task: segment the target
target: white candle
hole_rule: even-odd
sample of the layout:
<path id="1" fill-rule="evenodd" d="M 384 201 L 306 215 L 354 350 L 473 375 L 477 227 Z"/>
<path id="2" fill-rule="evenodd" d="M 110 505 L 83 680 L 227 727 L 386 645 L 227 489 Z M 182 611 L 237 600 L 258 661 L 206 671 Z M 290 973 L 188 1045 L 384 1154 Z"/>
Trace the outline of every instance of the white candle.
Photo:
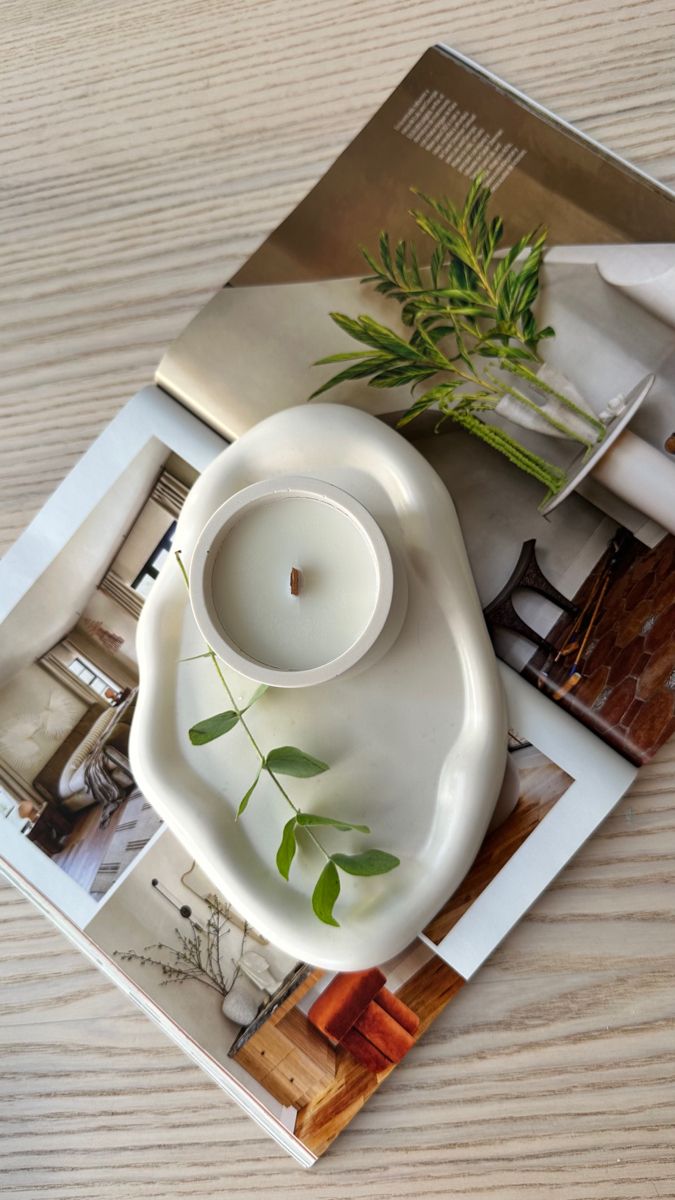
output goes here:
<path id="1" fill-rule="evenodd" d="M 355 499 L 335 487 L 309 479 L 280 477 L 243 490 L 219 508 L 200 535 L 192 560 L 191 591 L 195 616 L 206 639 L 224 660 L 248 677 L 280 686 L 297 686 L 324 681 L 348 669 L 366 653 L 383 628 L 391 604 L 392 580 L 391 561 L 385 539 L 371 516 Z M 293 594 L 291 572 L 296 569 L 299 594 Z"/>

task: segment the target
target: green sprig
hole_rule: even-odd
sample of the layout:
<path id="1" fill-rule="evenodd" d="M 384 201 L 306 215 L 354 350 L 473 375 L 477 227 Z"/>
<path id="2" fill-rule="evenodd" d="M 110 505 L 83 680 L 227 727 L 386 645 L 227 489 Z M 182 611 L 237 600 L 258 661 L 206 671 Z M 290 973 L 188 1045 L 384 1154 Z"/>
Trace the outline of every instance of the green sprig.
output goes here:
<path id="1" fill-rule="evenodd" d="M 565 473 L 477 414 L 494 411 L 505 392 L 555 430 L 589 448 L 605 435 L 604 424 L 537 376 L 539 342 L 555 335 L 551 326 L 539 327 L 533 309 L 539 290 L 539 277 L 547 234 L 543 227 L 525 233 L 501 256 L 496 255 L 505 233 L 500 216 L 487 216 L 491 190 L 479 175 L 472 183 L 461 207 L 412 189 L 427 208 L 410 210 L 419 230 L 434 242 L 428 269 L 421 271 L 415 246 L 401 239 L 393 246 L 386 231 L 379 236 L 379 258 L 363 247 L 362 252 L 372 273 L 361 280 L 400 305 L 402 323 L 412 331 L 406 338 L 366 314 L 353 318 L 337 312 L 329 314 L 336 325 L 367 349 L 330 355 L 315 364 L 348 363 L 313 393 L 314 398 L 344 382 L 363 379 L 373 388 L 410 386 L 414 399 L 398 424 L 405 425 L 433 406 L 439 407 L 442 422 L 450 418 L 509 458 L 516 465 L 542 482 L 553 495 L 566 483 Z M 523 382 L 543 396 L 555 397 L 562 407 L 587 426 L 582 434 L 521 390 Z M 499 379 L 488 366 L 489 361 L 511 377 L 507 383 Z M 415 396 L 415 389 L 432 378 L 436 381 L 424 394 Z"/>
<path id="2" fill-rule="evenodd" d="M 364 834 L 370 834 L 368 826 L 345 821 L 339 818 L 305 812 L 296 806 L 279 779 L 279 775 L 303 779 L 314 777 L 327 771 L 329 765 L 296 747 L 285 745 L 273 748 L 265 754 L 254 737 L 245 715 L 268 691 L 267 685 L 260 685 L 244 707 L 239 706 L 213 649 L 208 647 L 203 654 L 194 655 L 182 661 L 194 661 L 205 657 L 211 660 L 232 708 L 197 722 L 188 732 L 191 743 L 199 747 L 224 736 L 238 726 L 244 731 L 258 759 L 257 773 L 239 804 L 235 821 L 246 811 L 264 770 L 293 812 L 293 816 L 285 823 L 276 857 L 276 865 L 280 875 L 287 881 L 297 848 L 299 831 L 304 830 L 326 861 L 313 892 L 312 905 L 315 915 L 326 924 L 340 926 L 332 913 L 340 892 L 338 868 L 348 874 L 373 876 L 387 873 L 399 864 L 400 860 L 388 852 L 370 849 L 355 855 L 329 854 L 315 832 L 316 827 L 330 827 L 340 832 L 352 831 Z M 189 578 L 179 551 L 175 551 L 175 557 L 189 593 Z"/>

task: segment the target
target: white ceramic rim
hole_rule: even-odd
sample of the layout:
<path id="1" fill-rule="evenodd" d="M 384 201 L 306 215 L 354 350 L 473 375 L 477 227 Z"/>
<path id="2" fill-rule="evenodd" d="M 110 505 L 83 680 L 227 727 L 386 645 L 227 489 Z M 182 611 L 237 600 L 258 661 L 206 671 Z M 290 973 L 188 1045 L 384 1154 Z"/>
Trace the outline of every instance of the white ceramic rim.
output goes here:
<path id="1" fill-rule="evenodd" d="M 277 687 L 303 687 L 323 683 L 333 679 L 355 666 L 371 648 L 382 632 L 390 612 L 393 595 L 393 565 L 387 541 L 375 519 L 359 501 L 337 486 L 309 477 L 294 475 L 281 475 L 249 486 L 234 494 L 215 511 L 200 533 L 193 552 L 189 572 L 191 605 L 196 622 L 207 643 L 228 666 L 251 680 Z M 360 635 L 342 654 L 330 661 L 310 668 L 292 670 L 272 667 L 250 658 L 229 638 L 215 614 L 211 600 L 209 554 L 217 549 L 227 530 L 246 509 L 276 495 L 308 497 L 337 507 L 356 524 L 369 548 L 375 569 L 377 593 L 371 617 Z"/>
<path id="2" fill-rule="evenodd" d="M 603 441 L 597 444 L 589 458 L 585 459 L 583 455 L 577 460 L 578 468 L 569 478 L 565 487 L 539 508 L 540 513 L 545 516 L 551 512 L 576 489 L 579 484 L 592 472 L 633 418 L 645 399 L 655 380 L 655 376 L 651 373 L 638 383 L 626 399 L 626 408 L 609 429 Z"/>

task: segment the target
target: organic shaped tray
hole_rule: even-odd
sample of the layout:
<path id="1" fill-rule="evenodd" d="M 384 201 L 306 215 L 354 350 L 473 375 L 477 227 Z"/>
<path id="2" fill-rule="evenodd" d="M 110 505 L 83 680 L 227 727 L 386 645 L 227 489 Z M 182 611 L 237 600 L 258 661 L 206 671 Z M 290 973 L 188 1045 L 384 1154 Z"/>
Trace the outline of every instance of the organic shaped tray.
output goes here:
<path id="1" fill-rule="evenodd" d="M 408 605 L 397 640 L 374 665 L 316 687 L 270 690 L 249 712 L 251 727 L 263 751 L 289 743 L 330 764 L 330 771 L 312 779 L 285 779 L 294 802 L 305 810 L 369 825 L 372 836 L 323 828 L 320 835 L 329 852 L 355 853 L 373 845 L 398 855 L 402 864 L 386 875 L 366 878 L 341 875 L 342 891 L 334 911 L 339 929 L 318 922 L 309 899 L 324 861 L 308 841 L 295 856 L 288 883 L 276 872 L 275 855 L 290 810 L 264 772 L 245 814 L 235 823 L 235 811 L 257 772 L 258 759 L 240 727 L 206 746 L 192 746 L 187 730 L 199 720 L 231 707 L 209 659 L 183 660 L 204 650 L 179 568 L 173 559 L 165 565 L 144 607 L 138 630 L 140 689 L 131 738 L 131 765 L 144 794 L 225 896 L 252 925 L 284 951 L 319 966 L 349 971 L 389 959 L 407 945 L 459 884 L 475 856 L 490 819 L 503 776 L 506 747 L 506 719 L 496 662 L 485 628 L 452 500 L 436 473 L 402 437 L 370 415 L 341 406 L 319 404 L 284 410 L 255 426 L 214 461 L 191 490 L 173 542 L 188 566 L 196 538 L 213 511 L 240 488 L 278 474 L 303 474 L 335 484 L 354 495 L 371 512 L 387 537 L 397 572 L 407 575 Z M 245 703 L 256 685 L 240 676 L 227 673 L 238 703 Z"/>

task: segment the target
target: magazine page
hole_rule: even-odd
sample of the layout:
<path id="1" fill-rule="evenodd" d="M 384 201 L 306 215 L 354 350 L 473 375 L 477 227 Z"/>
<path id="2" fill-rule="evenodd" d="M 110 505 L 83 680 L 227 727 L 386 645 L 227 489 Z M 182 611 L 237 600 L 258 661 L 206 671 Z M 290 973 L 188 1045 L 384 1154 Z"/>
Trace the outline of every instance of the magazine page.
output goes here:
<path id="1" fill-rule="evenodd" d="M 156 389 L 150 387 L 130 402 L 71 473 L 2 563 L 3 620 L 0 626 L 0 868 L 258 1121 L 306 1166 L 313 1158 L 292 1141 L 288 1106 L 262 1087 L 227 1052 L 239 1031 L 287 978 L 306 989 L 309 969 L 277 951 L 233 915 L 225 898 L 215 896 L 137 785 L 130 761 L 129 740 L 139 687 L 136 629 L 141 611 L 164 565 L 174 567 L 172 545 L 180 512 L 199 473 L 225 446 L 222 440 Z M 144 969 L 173 945 L 176 957 L 154 971 Z M 202 939 L 210 945 L 201 970 Z M 168 990 L 167 983 L 199 985 Z"/>
<path id="2" fill-rule="evenodd" d="M 591 755 L 609 791 L 598 806 L 589 805 L 589 782 L 580 763 L 561 766 L 533 743 L 532 736 L 547 742 L 546 721 L 519 706 L 517 691 L 511 695 L 519 719 L 529 727 L 529 737 L 514 728 L 509 733 L 509 779 L 478 857 L 463 883 L 422 934 L 395 959 L 362 972 L 335 974 L 289 958 L 246 924 L 164 825 L 146 842 L 127 819 L 136 791 L 121 802 L 106 856 L 107 872 L 116 876 L 103 893 L 95 875 L 88 886 L 80 864 L 97 855 L 104 805 L 89 804 L 89 832 L 81 825 L 57 847 L 35 847 L 29 822 L 2 840 L 0 864 L 20 887 L 269 1133 L 306 1166 L 323 1153 L 463 986 L 480 958 L 485 958 L 518 914 L 517 901 L 497 900 L 508 925 L 500 930 L 493 911 L 482 925 L 471 916 L 477 900 L 505 882 L 509 865 L 522 875 L 522 853 L 538 832 L 543 838 L 534 849 L 542 887 L 570 853 L 567 845 L 560 860 L 559 833 L 544 821 L 559 812 L 568 835 L 583 837 L 617 800 L 631 777 L 609 750 Z M 570 806 L 576 784 L 582 783 L 584 818 L 590 827 L 571 820 Z M 563 727 L 552 740 L 560 757 L 570 752 Z M 475 961 L 470 967 L 462 956 L 462 940 L 468 938 Z M 445 959 L 464 963 L 464 975 Z M 134 856 L 122 863 L 121 845 Z"/>
<path id="3" fill-rule="evenodd" d="M 495 648 L 502 659 L 636 764 L 647 762 L 675 729 L 675 541 L 675 201 L 672 195 L 459 55 L 439 47 L 429 50 L 315 187 L 169 349 L 157 373 L 162 385 L 235 437 L 261 417 L 286 406 L 325 402 L 352 405 L 394 420 L 405 412 L 402 434 L 412 439 L 442 475 L 455 502 Z"/>
<path id="4" fill-rule="evenodd" d="M 466 879 L 424 931 L 393 959 L 362 972 L 323 971 L 282 951 L 246 923 L 150 805 L 135 781 L 128 750 L 139 686 L 135 626 L 161 572 L 177 570 L 172 551 L 179 516 L 199 474 L 223 448 L 222 440 L 152 388 L 130 403 L 75 469 L 2 565 L 4 612 L 0 627 L 3 671 L 0 691 L 1 869 L 266 1130 L 306 1166 L 326 1149 L 625 790 L 633 773 L 621 759 L 588 734 L 580 744 L 571 720 L 534 692 L 534 709 L 522 700 L 530 691 L 511 671 L 504 674 L 508 706 L 513 715 L 506 780 L 485 841 Z M 524 855 L 535 860 L 523 886 Z M 508 869 L 520 878 L 515 890 Z"/>
<path id="5" fill-rule="evenodd" d="M 290 959 L 244 923 L 176 839 L 168 832 L 152 844 L 87 925 L 86 933 L 120 966 L 135 985 L 217 1062 L 223 1065 L 314 1157 L 322 1154 L 458 992 L 514 920 L 523 901 L 524 855 L 535 858 L 532 874 L 543 882 L 561 866 L 578 837 L 583 838 L 612 807 L 634 774 L 624 762 L 585 731 L 575 736 L 575 722 L 535 694 L 533 708 L 522 697 L 532 691 L 515 676 L 505 676 L 507 697 L 522 728 L 509 730 L 508 781 L 479 854 L 462 884 L 421 935 L 393 959 L 363 971 L 336 973 Z M 487 902 L 487 916 L 475 916 L 479 901 Z M 501 929 L 496 907 L 506 920 Z"/>
<path id="6" fill-rule="evenodd" d="M 235 287 L 363 275 L 359 247 L 372 245 L 383 228 L 400 229 L 400 237 L 413 236 L 416 228 L 409 212 L 413 187 L 428 195 L 447 194 L 458 199 L 467 181 L 480 172 L 499 195 L 508 243 L 545 221 L 553 246 L 623 243 L 671 243 L 675 227 L 671 195 L 665 187 L 615 156 L 477 64 L 444 45 L 429 49 L 315 186 L 231 279 Z M 331 216 L 329 237 L 326 230 L 327 214 Z"/>

